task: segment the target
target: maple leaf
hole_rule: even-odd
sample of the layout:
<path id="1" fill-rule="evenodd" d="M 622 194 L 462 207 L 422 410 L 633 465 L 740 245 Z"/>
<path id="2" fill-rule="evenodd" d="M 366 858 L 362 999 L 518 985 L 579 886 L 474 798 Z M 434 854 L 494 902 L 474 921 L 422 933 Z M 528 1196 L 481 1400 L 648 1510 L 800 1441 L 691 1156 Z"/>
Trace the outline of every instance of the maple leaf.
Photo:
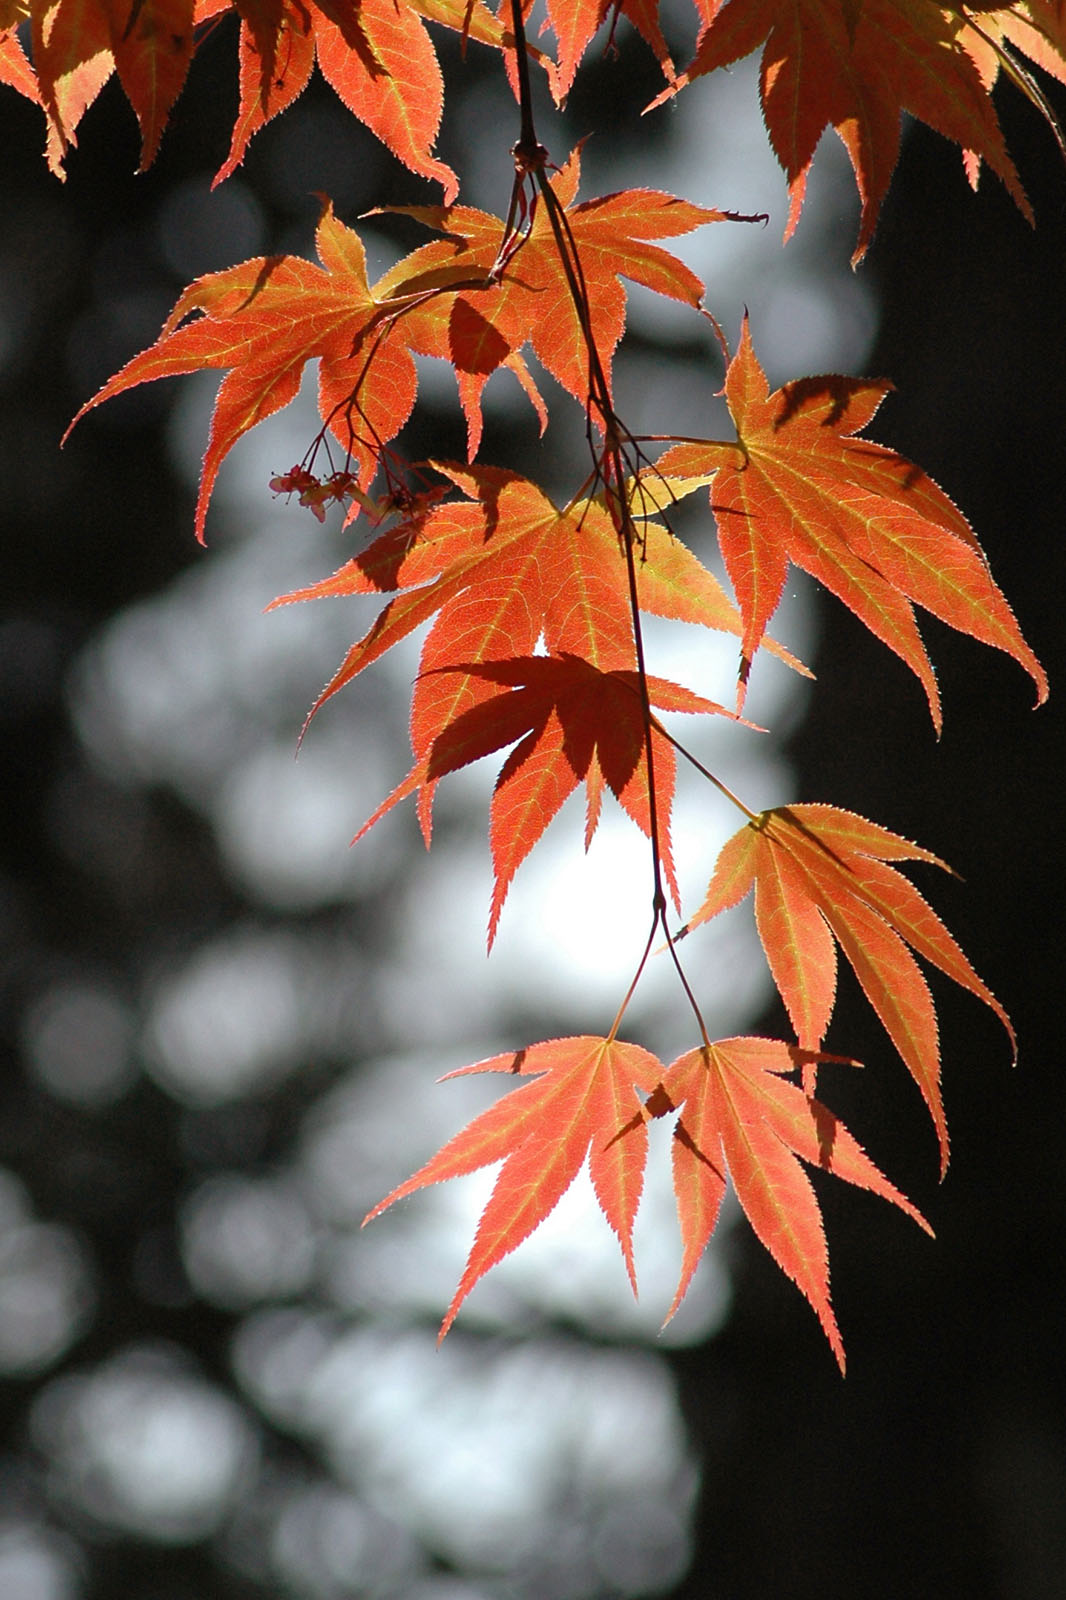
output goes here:
<path id="1" fill-rule="evenodd" d="M 553 1210 L 588 1158 L 593 1188 L 606 1218 L 619 1240 L 630 1281 L 636 1289 L 632 1244 L 633 1223 L 641 1196 L 648 1138 L 636 1087 L 650 1094 L 660 1079 L 663 1065 L 643 1048 L 611 1038 L 580 1036 L 542 1042 L 519 1051 L 498 1055 L 446 1076 L 493 1072 L 535 1077 L 480 1114 L 421 1168 L 369 1212 L 364 1225 L 401 1198 L 422 1187 L 473 1172 L 500 1160 L 504 1162 L 480 1221 L 462 1277 L 442 1323 L 439 1337 L 444 1338 L 462 1303 L 479 1278 L 530 1235 Z"/>
<path id="2" fill-rule="evenodd" d="M 610 15 L 612 36 L 620 15 L 624 16 L 638 31 L 653 50 L 666 78 L 673 81 L 675 74 L 670 52 L 658 20 L 658 7 L 650 0 L 546 0 L 547 20 L 558 41 L 557 66 L 551 77 L 552 92 L 557 104 L 564 104 L 581 61 L 592 39 Z"/>
<path id="3" fill-rule="evenodd" d="M 23 6 L 19 0 L 0 0 L 0 83 L 8 84 L 34 103 L 40 104 L 41 100 L 36 75 L 22 47 L 16 30 L 28 14 L 28 8 Z"/>
<path id="4" fill-rule="evenodd" d="M 692 64 L 652 105 L 657 105 L 695 79 L 740 60 L 764 44 L 760 77 L 762 107 L 772 145 L 789 181 L 790 207 L 786 239 L 797 223 L 812 159 L 823 130 L 833 125 L 849 153 L 863 206 L 853 262 L 861 258 L 869 244 L 899 153 L 901 111 L 906 110 L 984 160 L 998 174 L 1030 222 L 1032 214 L 1006 147 L 989 95 L 966 45 L 967 12 L 926 0 L 757 0 L 704 0 L 700 7 L 703 24 Z"/>
<path id="5" fill-rule="evenodd" d="M 110 26 L 99 0 L 38 0 L 31 7 L 31 48 L 41 102 L 48 122 L 47 161 L 52 172 L 61 179 L 65 177 L 63 162 L 68 150 L 77 143 L 76 132 L 79 122 L 114 70 Z"/>
<path id="6" fill-rule="evenodd" d="M 545 205 L 536 207 L 530 232 L 499 281 L 488 284 L 504 233 L 503 220 L 467 206 L 388 208 L 417 220 L 446 236 L 413 252 L 382 278 L 379 291 L 399 296 L 464 281 L 445 318 L 436 302 L 411 312 L 405 336 L 417 352 L 444 358 L 456 368 L 472 438 L 475 432 L 474 409 L 488 375 L 528 342 L 545 368 L 583 404 L 588 394 L 589 350 Z M 580 174 L 580 154 L 576 150 L 552 180 L 552 189 L 562 206 L 579 256 L 586 289 L 590 330 L 608 381 L 613 353 L 624 331 L 626 299 L 621 277 L 697 308 L 705 287 L 689 268 L 650 240 L 680 236 L 713 221 L 747 220 L 719 210 L 700 207 L 661 192 L 644 189 L 622 191 L 575 204 Z M 487 280 L 485 289 L 469 289 L 470 278 Z"/>
<path id="7" fill-rule="evenodd" d="M 442 184 L 448 200 L 454 199 L 459 186 L 453 169 L 432 155 L 443 109 L 443 83 L 435 50 L 415 6 L 391 0 L 235 0 L 241 19 L 239 51 L 240 101 L 230 151 L 214 182 L 220 182 L 238 167 L 254 134 L 302 93 L 315 62 L 344 105 L 413 172 Z M 471 27 L 477 32 L 494 31 L 495 21 L 483 6 L 470 5 Z M 201 0 L 196 19 L 203 20 L 232 8 L 226 0 Z"/>
<path id="8" fill-rule="evenodd" d="M 897 1205 L 929 1234 L 933 1232 L 919 1211 L 885 1178 L 837 1117 L 823 1104 L 784 1078 L 788 1073 L 827 1058 L 763 1038 L 737 1036 L 687 1053 L 671 1064 L 645 1109 L 650 1116 L 681 1107 L 673 1142 L 673 1180 L 683 1246 L 680 1281 L 666 1321 L 675 1314 L 718 1219 L 728 1172 L 740 1203 L 760 1241 L 813 1305 L 843 1373 L 846 1358 L 829 1295 L 828 1254 L 818 1201 L 800 1160 L 877 1194 Z"/>
<path id="9" fill-rule="evenodd" d="M 754 886 L 756 925 L 772 974 L 803 1049 L 817 1051 L 827 1030 L 836 995 L 836 941 L 852 966 L 861 985 L 926 1101 L 940 1144 L 942 1175 L 948 1160 L 948 1137 L 941 1096 L 938 1034 L 932 998 L 911 949 L 988 1005 L 1004 1024 L 1016 1055 L 1016 1041 L 1008 1016 L 919 892 L 888 861 L 919 860 L 951 870 L 930 852 L 853 813 L 818 803 L 768 809 L 740 829 L 722 848 L 703 904 L 682 930 L 683 934 L 744 899 Z"/>
<path id="10" fill-rule="evenodd" d="M 296 256 L 256 258 L 197 280 L 183 292 L 155 344 L 126 364 L 76 415 L 71 428 L 96 405 L 140 383 L 208 368 L 230 369 L 219 389 L 201 475 L 196 510 L 196 534 L 202 543 L 208 504 L 223 460 L 242 434 L 295 399 L 306 361 L 319 357 L 319 401 L 322 418 L 357 464 L 362 486 L 375 476 L 381 447 L 401 429 L 413 407 L 417 380 L 412 356 L 400 340 L 384 338 L 373 351 L 373 383 L 367 383 L 368 343 L 387 309 L 367 284 L 365 251 L 357 234 L 339 222 L 327 202 L 315 233 L 321 268 Z"/>
<path id="11" fill-rule="evenodd" d="M 832 375 L 796 380 L 772 392 L 754 352 L 746 317 L 738 349 L 727 370 L 725 393 L 738 436 L 737 444 L 687 443 L 670 447 L 657 464 L 661 471 L 689 477 L 705 472 L 722 553 L 743 616 L 741 693 L 750 661 L 782 594 L 790 559 L 834 593 L 915 672 L 924 687 L 937 731 L 941 726 L 940 698 L 934 672 L 916 625 L 911 602 L 917 603 L 954 628 L 1012 655 L 1034 680 L 1040 704 L 1048 694 L 1046 674 L 1027 644 L 964 516 L 930 477 L 895 452 L 853 435 L 871 421 L 889 384 Z"/>
<path id="12" fill-rule="evenodd" d="M 1066 141 L 1053 111 L 1037 82 L 1019 59 L 1017 51 L 1037 64 L 1042 70 L 1062 82 L 1066 82 L 1066 11 L 1057 0 L 1028 0 L 1028 4 L 992 11 L 960 13 L 965 24 L 957 36 L 974 60 L 986 93 L 991 93 L 1003 68 L 1050 125 L 1062 152 L 1066 156 Z M 978 152 L 967 149 L 964 153 L 965 170 L 972 186 L 977 189 L 982 158 Z"/>
<path id="13" fill-rule="evenodd" d="M 333 695 L 418 626 L 436 617 L 424 644 L 412 700 L 411 735 L 416 764 L 363 827 L 357 839 L 399 801 L 418 790 L 420 821 L 428 845 L 436 777 L 430 769 L 435 741 L 463 715 L 498 694 L 483 666 L 533 655 L 539 642 L 550 655 L 576 657 L 600 674 L 633 672 L 635 659 L 626 564 L 611 517 L 601 498 L 579 499 L 561 510 L 530 481 L 499 469 L 436 464 L 471 499 L 437 505 L 395 525 L 326 580 L 276 599 L 274 606 L 310 599 L 399 591 L 350 650 L 309 713 L 309 719 Z M 664 526 L 645 521 L 636 580 L 640 607 L 654 614 L 735 633 L 740 631 L 740 617 L 711 573 Z M 771 644 L 792 666 L 792 657 Z"/>
<path id="14" fill-rule="evenodd" d="M 520 865 L 579 782 L 587 788 L 586 850 L 596 829 L 605 783 L 634 822 L 651 838 L 652 824 L 644 717 L 636 671 L 600 671 L 578 656 L 567 653 L 472 664 L 459 663 L 438 671 L 464 674 L 503 686 L 507 690 L 475 705 L 450 721 L 434 739 L 416 777 L 422 786 L 505 746 L 515 744 L 497 779 L 491 804 L 489 837 L 495 872 L 489 923 L 490 948 L 511 880 Z M 655 720 L 652 724 L 655 805 L 661 866 L 676 906 L 680 899 L 669 842 L 676 765 L 673 747 Z M 651 704 L 674 711 L 734 715 L 718 704 L 666 680 L 649 676 L 646 683 Z"/>
<path id="15" fill-rule="evenodd" d="M 154 161 L 169 114 L 184 84 L 194 50 L 193 0 L 102 0 L 111 25 L 112 47 L 118 77 L 137 117 L 142 139 L 140 170 L 144 170 Z"/>
<path id="16" fill-rule="evenodd" d="M 195 47 L 193 31 L 193 0 L 31 0 L 32 48 L 41 100 L 49 122 L 48 163 L 57 176 L 63 177 L 63 159 L 75 143 L 79 121 L 115 69 L 137 117 L 142 138 L 141 171 L 152 163 L 172 107 L 182 88 Z"/>
<path id="17" fill-rule="evenodd" d="M 456 251 L 454 245 L 441 245 L 453 264 L 444 272 L 427 269 L 426 247 L 391 269 L 371 288 L 367 282 L 365 250 L 357 234 L 338 221 L 326 200 L 315 236 L 321 268 L 297 256 L 259 257 L 197 280 L 183 292 L 155 344 L 129 362 L 82 407 L 71 426 L 100 403 L 142 382 L 208 368 L 231 369 L 219 388 L 195 511 L 197 536 L 202 542 L 208 504 L 222 461 L 243 433 L 296 398 L 305 362 L 319 357 L 319 406 L 323 421 L 357 465 L 360 489 L 369 487 L 384 447 L 399 431 L 413 408 L 418 380 L 412 354 L 443 354 L 455 363 L 473 457 L 480 437 L 480 395 L 488 376 L 500 365 L 512 370 L 540 411 L 543 428 L 547 417 L 519 349 L 528 339 L 539 352 L 544 338 L 580 327 L 556 256 L 554 278 L 547 265 L 548 244 L 536 284 L 458 293 L 486 278 L 503 236 L 503 222 L 459 208 L 427 210 L 435 218 L 469 214 L 484 221 L 484 251 Z M 608 271 L 611 218 L 648 233 L 677 234 L 719 215 L 660 194 L 651 196 L 652 213 L 644 224 L 635 216 L 648 191 L 635 191 L 576 207 L 577 230 L 587 250 L 589 267 Z M 623 237 L 621 257 L 613 263 L 603 322 L 597 313 L 596 332 L 616 342 L 624 325 L 625 297 L 615 270 L 697 303 L 703 286 L 687 268 L 656 246 Z M 536 264 L 538 245 L 531 239 L 520 255 Z M 576 188 L 576 164 L 563 175 Z M 577 394 L 576 365 L 569 376 Z"/>

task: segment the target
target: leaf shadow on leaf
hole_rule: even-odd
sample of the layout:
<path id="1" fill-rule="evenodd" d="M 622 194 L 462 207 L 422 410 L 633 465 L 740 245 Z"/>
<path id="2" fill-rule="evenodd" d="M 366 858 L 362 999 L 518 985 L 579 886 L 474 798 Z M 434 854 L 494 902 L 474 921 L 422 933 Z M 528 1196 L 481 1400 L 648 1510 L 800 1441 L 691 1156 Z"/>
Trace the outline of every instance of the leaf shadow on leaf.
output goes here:
<path id="1" fill-rule="evenodd" d="M 358 55 L 360 62 L 371 77 L 386 77 L 391 76 L 376 55 L 360 23 L 355 8 L 349 9 L 348 4 L 331 4 L 327 2 L 319 7 L 338 29 L 347 45 Z"/>
<path id="2" fill-rule="evenodd" d="M 832 1171 L 833 1152 L 836 1143 L 837 1119 L 827 1106 L 808 1096 L 814 1120 L 819 1150 L 819 1166 L 826 1171 Z"/>
<path id="3" fill-rule="evenodd" d="M 469 373 L 491 375 L 505 362 L 512 349 L 496 327 L 467 301 L 457 297 L 449 317 L 449 340 L 456 366 Z"/>
<path id="4" fill-rule="evenodd" d="M 787 425 L 795 416 L 813 407 L 822 396 L 828 396 L 831 402 L 830 409 L 822 420 L 822 426 L 836 428 L 846 416 L 855 394 L 869 390 L 869 380 L 834 374 L 822 374 L 793 380 L 776 392 L 782 404 L 773 424 L 775 431 Z"/>

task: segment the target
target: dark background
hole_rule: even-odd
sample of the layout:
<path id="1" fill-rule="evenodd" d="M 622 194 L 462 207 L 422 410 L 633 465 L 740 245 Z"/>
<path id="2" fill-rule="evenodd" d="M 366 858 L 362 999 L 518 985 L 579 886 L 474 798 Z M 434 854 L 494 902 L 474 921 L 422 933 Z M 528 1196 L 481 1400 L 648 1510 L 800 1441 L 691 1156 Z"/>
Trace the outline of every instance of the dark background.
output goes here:
<path id="1" fill-rule="evenodd" d="M 912 131 L 867 265 L 882 300 L 882 334 L 867 369 L 897 384 L 871 432 L 921 463 L 967 512 L 1054 688 L 1050 706 L 1034 715 L 1028 682 L 1011 661 L 923 620 L 944 693 L 945 733 L 937 744 L 914 680 L 833 602 L 824 603 L 818 690 L 793 748 L 801 797 L 855 808 L 945 856 L 966 882 L 921 880 L 982 975 L 1011 1012 L 1022 1046 L 1015 1072 L 998 1022 L 977 1002 L 936 979 L 954 1159 L 938 1188 L 934 1140 L 920 1102 L 846 985 L 829 1047 L 870 1040 L 861 1084 L 840 1068 L 829 1097 L 892 1178 L 926 1211 L 938 1234 L 933 1244 L 874 1200 L 821 1185 L 849 1373 L 841 1382 L 808 1308 L 742 1229 L 732 1237 L 735 1309 L 714 1341 L 670 1355 L 703 1469 L 693 1568 L 675 1594 L 701 1600 L 856 1593 L 866 1600 L 976 1593 L 994 1600 L 1056 1600 L 1066 1589 L 1066 1399 L 1063 1358 L 1062 1001 L 1062 655 L 1066 173 L 1037 117 L 1007 92 L 997 102 L 1039 222 L 1031 232 L 993 179 L 971 196 L 953 149 L 921 128 Z M 0 387 L 2 782 L 0 1162 L 21 1177 L 41 1215 L 74 1223 L 90 1239 L 102 1285 L 96 1320 L 65 1361 L 93 1362 L 135 1336 L 174 1340 L 225 1384 L 230 1317 L 198 1301 L 167 1304 L 134 1268 L 145 1229 L 164 1253 L 186 1174 L 174 1104 L 144 1083 L 93 1119 L 52 1101 L 18 1065 L 19 1016 L 47 977 L 90 962 L 131 983 L 153 949 L 192 943 L 240 909 L 201 821 L 169 793 L 120 794 L 87 769 L 65 714 L 65 671 L 102 620 L 196 561 L 189 491 L 170 468 L 161 431 L 169 395 L 142 390 L 105 426 L 90 418 L 60 456 L 55 441 L 88 393 L 153 336 L 181 285 L 153 248 L 150 224 L 167 189 L 218 164 L 232 121 L 232 57 L 221 50 L 199 62 L 154 171 L 135 179 L 132 117 L 113 85 L 87 119 L 65 190 L 44 171 L 39 115 L 10 92 L 1 97 L 0 253 L 16 267 Z M 85 1600 L 227 1599 L 264 1590 L 215 1564 L 210 1550 L 95 1539 L 86 1529 Z M 30 1379 L 0 1389 L 0 1442 L 8 1484 L 40 1477 L 25 1419 L 35 1387 Z M 54 820 L 61 802 L 99 824 L 100 860 L 73 859 Z M 275 190 L 264 197 L 272 236 L 284 241 L 314 214 Z M 378 192 L 363 205 L 415 191 L 392 162 L 374 154 Z M 615 104 L 598 67 L 577 115 Z M 268 1111 L 278 1139 L 301 1099 L 291 1086 Z M 136 840 L 137 871 L 124 867 L 123 841 Z M 247 167 L 253 190 L 262 157 L 257 145 Z"/>

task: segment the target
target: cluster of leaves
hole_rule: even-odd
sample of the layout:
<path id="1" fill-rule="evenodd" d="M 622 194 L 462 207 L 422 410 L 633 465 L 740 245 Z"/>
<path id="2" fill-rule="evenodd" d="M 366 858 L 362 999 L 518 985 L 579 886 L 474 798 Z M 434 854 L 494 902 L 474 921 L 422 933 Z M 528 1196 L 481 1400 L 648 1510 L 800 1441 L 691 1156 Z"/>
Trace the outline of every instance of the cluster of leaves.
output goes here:
<path id="1" fill-rule="evenodd" d="M 295 256 L 259 258 L 199 279 L 184 291 L 154 345 L 132 359 L 82 410 L 143 382 L 209 368 L 223 371 L 195 511 L 200 539 L 221 462 L 245 432 L 294 400 L 307 362 L 317 360 L 321 428 L 301 461 L 269 484 L 321 517 L 335 504 L 377 532 L 336 574 L 275 604 L 355 594 L 388 596 L 370 630 L 352 646 L 311 713 L 418 626 L 428 623 L 411 709 L 412 769 L 365 826 L 411 794 L 428 844 L 438 781 L 477 758 L 505 750 L 488 821 L 494 869 L 490 945 L 514 874 L 576 785 L 585 784 L 587 847 L 609 790 L 650 842 L 649 938 L 611 1026 L 603 1036 L 549 1040 L 466 1069 L 526 1078 L 370 1213 L 425 1185 L 503 1161 L 442 1334 L 476 1281 L 541 1223 L 588 1158 L 593 1184 L 635 1285 L 632 1240 L 652 1118 L 677 1113 L 672 1162 L 684 1257 L 674 1312 L 717 1220 L 728 1174 L 758 1236 L 811 1302 L 843 1367 L 819 1208 L 802 1162 L 883 1195 L 927 1227 L 815 1093 L 835 993 L 839 945 L 924 1098 L 948 1161 L 935 1012 L 917 955 L 1010 1021 L 896 861 L 944 862 L 886 829 L 827 804 L 783 806 L 756 815 L 730 794 L 746 820 L 721 851 L 704 902 L 678 933 L 668 923 L 680 900 L 669 834 L 677 752 L 696 763 L 659 718 L 670 711 L 741 720 L 750 664 L 762 648 L 805 671 L 767 632 L 793 562 L 830 590 L 918 676 L 938 730 L 941 700 L 913 607 L 1013 656 L 1045 698 L 1047 686 L 964 516 L 920 467 L 862 437 L 889 385 L 833 375 L 799 379 L 770 392 L 746 319 L 733 355 L 703 303 L 704 284 L 661 243 L 705 225 L 754 221 L 642 188 L 579 201 L 579 154 L 553 165 L 534 128 L 530 74 L 542 73 L 561 104 L 596 32 L 629 22 L 657 56 L 668 101 L 701 77 L 761 48 L 761 101 L 771 141 L 788 178 L 792 233 L 820 134 L 833 126 L 848 149 L 863 207 L 853 260 L 866 252 L 896 159 L 903 109 L 959 143 L 971 183 L 986 163 L 1029 214 L 989 93 L 1004 74 L 1057 128 L 1029 63 L 1066 80 L 1065 0 L 964 7 L 919 0 L 696 0 L 698 35 L 689 67 L 678 73 L 652 5 L 638 0 L 547 0 L 553 52 L 526 43 L 527 0 L 503 0 L 498 14 L 470 0 L 0 0 L 0 78 L 43 107 L 49 163 L 60 176 L 84 113 L 114 70 L 140 122 L 143 166 L 151 161 L 200 39 L 232 10 L 239 21 L 240 110 L 218 182 L 240 165 L 251 138 L 302 91 L 315 63 L 346 106 L 416 174 L 441 186 L 444 204 L 403 208 L 433 236 L 370 285 L 361 238 L 324 203 L 316 235 L 318 264 Z M 727 356 L 725 394 L 736 438 L 637 439 L 615 409 L 611 364 L 626 323 L 625 278 L 703 314 Z M 513 190 L 502 218 L 457 203 L 458 178 L 434 153 L 444 88 L 427 21 L 498 51 L 516 99 Z M 711 1039 L 678 955 L 678 940 L 755 889 L 757 928 L 796 1039 Z M 516 472 L 480 461 L 484 385 L 502 367 L 516 377 L 545 429 L 549 412 L 528 353 L 585 407 L 589 474 L 563 507 Z M 732 707 L 648 671 L 641 622 L 645 612 L 735 634 L 740 662 Z M 698 1042 L 670 1066 L 617 1034 L 657 934 L 664 937 Z M 407 462 L 399 440 L 417 401 L 417 356 L 450 362 L 467 428 L 467 462 Z M 733 597 L 669 528 L 670 507 L 705 489 Z"/>

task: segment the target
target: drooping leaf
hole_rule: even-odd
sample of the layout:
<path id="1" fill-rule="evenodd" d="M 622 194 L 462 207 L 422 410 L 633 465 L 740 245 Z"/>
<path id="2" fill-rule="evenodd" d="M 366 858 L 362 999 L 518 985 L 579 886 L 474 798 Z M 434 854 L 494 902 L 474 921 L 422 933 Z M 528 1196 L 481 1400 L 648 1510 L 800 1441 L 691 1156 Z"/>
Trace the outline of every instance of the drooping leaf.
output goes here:
<path id="1" fill-rule="evenodd" d="M 1066 144 L 1060 123 L 1024 58 L 1028 58 L 1050 76 L 1066 83 L 1066 11 L 1057 0 L 1029 0 L 1001 10 L 967 14 L 959 38 L 972 57 L 986 92 L 990 95 L 1005 66 L 1012 81 L 1047 120 L 1065 156 Z M 981 167 L 981 153 L 967 149 L 962 159 L 972 188 L 977 189 Z"/>
<path id="2" fill-rule="evenodd" d="M 499 1160 L 504 1162 L 481 1218 L 463 1275 L 439 1331 L 443 1339 L 471 1288 L 493 1266 L 523 1242 L 555 1208 L 588 1158 L 593 1187 L 602 1210 L 619 1241 L 631 1283 L 636 1286 L 632 1246 L 633 1223 L 642 1193 L 648 1135 L 635 1087 L 650 1093 L 661 1078 L 662 1064 L 643 1048 L 611 1038 L 581 1036 L 547 1041 L 481 1062 L 447 1076 L 493 1071 L 536 1078 L 516 1089 L 473 1120 L 414 1175 L 391 1192 L 364 1218 L 364 1225 L 395 1202 L 422 1187 L 473 1172 Z"/>
<path id="3" fill-rule="evenodd" d="M 913 670 L 923 684 L 937 730 L 942 722 L 936 678 L 914 619 L 912 601 L 960 631 L 1010 654 L 1033 677 L 1041 703 L 1047 696 L 1047 676 L 1026 643 L 965 518 L 932 479 L 894 451 L 853 436 L 871 420 L 889 385 L 835 375 L 797 380 L 772 392 L 754 352 L 746 318 L 738 350 L 727 371 L 726 395 L 738 436 L 737 444 L 677 444 L 657 463 L 663 472 L 695 477 L 701 471 L 711 477 L 710 497 L 723 557 L 745 621 L 741 656 L 750 662 L 783 592 L 789 561 L 803 568 L 834 593 Z"/>
<path id="4" fill-rule="evenodd" d="M 443 84 L 436 53 L 415 5 L 390 0 L 237 0 L 236 9 L 241 13 L 240 56 L 240 104 L 229 154 L 216 176 L 216 183 L 230 175 L 243 159 L 251 137 L 303 92 L 316 59 L 321 71 L 344 105 L 413 172 L 442 184 L 447 200 L 453 200 L 459 187 L 454 171 L 432 154 L 443 110 Z M 229 9 L 229 0 L 200 0 L 199 20 Z M 484 25 L 483 7 L 471 6 L 472 26 Z"/>
<path id="5" fill-rule="evenodd" d="M 503 691 L 461 713 L 434 738 L 420 774 L 422 784 L 433 784 L 443 775 L 514 743 L 497 779 L 490 812 L 490 844 L 496 872 L 489 921 L 489 945 L 493 942 L 505 897 L 515 872 L 579 782 L 585 782 L 588 798 L 585 843 L 587 849 L 597 825 L 604 783 L 627 813 L 650 838 L 652 821 L 644 720 L 637 672 L 630 670 L 600 671 L 577 655 L 565 653 L 473 664 L 461 663 L 441 671 L 462 674 L 502 686 Z M 654 792 L 661 866 L 675 904 L 680 902 L 669 841 L 676 764 L 672 745 L 653 721 Z M 666 680 L 648 677 L 651 704 L 671 711 L 733 715 L 720 705 Z"/>
<path id="6" fill-rule="evenodd" d="M 901 113 L 908 111 L 991 166 L 1030 221 L 1031 211 L 1003 139 L 992 103 L 967 45 L 969 13 L 963 8 L 938 4 L 931 0 L 745 0 L 705 0 L 699 7 L 704 21 L 693 62 L 659 100 L 708 73 L 736 62 L 763 45 L 760 81 L 762 106 L 773 147 L 788 178 L 791 206 L 786 238 L 798 220 L 812 158 L 824 129 L 834 126 L 849 153 L 863 206 L 854 261 L 866 252 L 898 157 Z"/>
<path id="7" fill-rule="evenodd" d="M 118 76 L 140 125 L 142 144 L 140 170 L 145 170 L 155 158 L 170 112 L 183 86 L 194 51 L 193 22 L 193 0 L 103 0 L 110 24 L 112 47 Z"/>
<path id="8" fill-rule="evenodd" d="M 817 1052 L 828 1028 L 836 991 L 835 939 L 851 964 L 867 996 L 924 1096 L 938 1134 L 943 1172 L 948 1160 L 948 1136 L 941 1098 L 938 1032 L 931 995 L 911 949 L 988 1005 L 1001 1020 L 1016 1050 L 1014 1034 L 1007 1014 L 918 891 L 888 862 L 914 859 L 950 870 L 936 855 L 854 814 L 831 806 L 807 804 L 766 810 L 738 831 L 722 848 L 703 904 L 685 926 L 685 933 L 745 898 L 754 886 L 757 928 L 774 980 L 787 1008 L 801 1048 Z"/>
<path id="9" fill-rule="evenodd" d="M 48 121 L 47 159 L 52 172 L 61 179 L 65 176 L 63 163 L 69 149 L 77 144 L 77 129 L 82 117 L 114 70 L 111 29 L 100 0 L 35 0 L 31 7 L 32 53 L 41 101 Z"/>
<path id="10" fill-rule="evenodd" d="M 140 126 L 142 146 L 141 171 L 153 162 L 170 112 L 185 80 L 195 47 L 193 28 L 194 0 L 31 0 L 32 46 L 40 99 L 49 123 L 48 158 L 53 171 L 62 178 L 65 155 L 76 144 L 79 121 L 115 69 Z"/>
<path id="11" fill-rule="evenodd" d="M 660 1090 L 647 1104 L 650 1115 L 681 1107 L 673 1144 L 673 1180 L 683 1244 L 683 1262 L 678 1286 L 667 1320 L 676 1312 L 716 1223 L 729 1174 L 740 1203 L 761 1242 L 812 1304 L 843 1372 L 844 1351 L 829 1295 L 828 1255 L 819 1205 L 800 1160 L 892 1201 L 930 1234 L 932 1230 L 920 1213 L 881 1173 L 837 1117 L 824 1105 L 784 1076 L 821 1058 L 774 1040 L 741 1036 L 685 1053 L 668 1068 Z"/>
<path id="12" fill-rule="evenodd" d="M 551 74 L 552 93 L 557 103 L 564 104 L 572 86 L 577 69 L 588 47 L 605 21 L 610 18 L 612 40 L 620 16 L 624 16 L 638 31 L 654 52 L 666 78 L 672 81 L 675 75 L 672 58 L 658 19 L 658 7 L 653 0 L 547 0 L 547 20 L 558 41 L 556 70 Z"/>

